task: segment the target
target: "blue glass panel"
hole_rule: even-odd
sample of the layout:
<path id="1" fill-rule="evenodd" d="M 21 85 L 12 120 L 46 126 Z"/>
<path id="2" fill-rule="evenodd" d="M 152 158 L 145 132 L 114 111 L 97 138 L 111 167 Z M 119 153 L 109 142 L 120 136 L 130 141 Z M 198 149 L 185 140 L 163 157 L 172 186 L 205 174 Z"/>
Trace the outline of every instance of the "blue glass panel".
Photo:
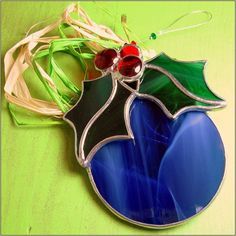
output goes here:
<path id="1" fill-rule="evenodd" d="M 223 178 L 225 164 L 223 144 L 216 128 L 208 116 L 203 112 L 193 111 L 182 114 L 178 119 L 174 120 L 168 119 L 157 105 L 150 101 L 136 98 L 132 105 L 130 113 L 131 117 L 131 125 L 135 137 L 134 140 L 121 140 L 108 143 L 99 150 L 94 157 L 91 163 L 91 170 L 97 189 L 105 200 L 117 211 L 122 215 L 138 222 L 156 225 L 162 225 L 179 222 L 188 218 L 194 215 L 203 209 L 209 203 L 216 193 Z"/>

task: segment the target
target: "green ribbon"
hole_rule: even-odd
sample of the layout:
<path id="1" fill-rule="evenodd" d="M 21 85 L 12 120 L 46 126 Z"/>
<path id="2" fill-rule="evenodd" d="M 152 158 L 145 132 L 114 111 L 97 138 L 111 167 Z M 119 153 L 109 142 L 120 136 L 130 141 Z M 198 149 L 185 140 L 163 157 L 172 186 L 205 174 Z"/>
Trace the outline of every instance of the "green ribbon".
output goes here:
<path id="1" fill-rule="evenodd" d="M 66 74 L 63 70 L 58 64 L 55 58 L 55 53 L 60 52 L 65 53 L 70 55 L 78 61 L 80 65 L 81 69 L 85 75 L 85 79 L 89 79 L 88 78 L 85 59 L 94 59 L 95 54 L 85 46 L 87 42 L 95 42 L 100 45 L 107 48 L 118 48 L 119 44 L 106 40 L 102 40 L 81 38 L 68 38 L 64 32 L 65 28 L 71 27 L 64 23 L 59 25 L 58 29 L 59 31 L 60 39 L 53 40 L 50 44 L 48 49 L 41 50 L 36 53 L 33 57 L 32 62 L 33 69 L 37 76 L 43 84 L 46 91 L 50 96 L 52 100 L 56 103 L 63 113 L 67 112 L 76 102 L 79 98 L 81 94 L 81 89 L 71 81 L 70 76 Z M 55 120 L 48 121 L 48 118 L 42 117 L 39 122 L 30 122 L 18 119 L 16 115 L 12 105 L 9 103 L 8 108 L 16 125 L 19 126 L 34 126 L 53 125 L 62 124 L 64 121 L 59 121 L 55 117 Z M 38 60 L 45 58 L 48 60 L 47 71 L 48 75 L 54 80 L 59 79 L 64 86 L 63 90 L 58 88 L 60 87 L 52 88 L 47 81 L 43 78 L 43 76 L 39 70 L 36 63 L 40 64 Z M 69 91 L 69 93 L 64 91 Z"/>

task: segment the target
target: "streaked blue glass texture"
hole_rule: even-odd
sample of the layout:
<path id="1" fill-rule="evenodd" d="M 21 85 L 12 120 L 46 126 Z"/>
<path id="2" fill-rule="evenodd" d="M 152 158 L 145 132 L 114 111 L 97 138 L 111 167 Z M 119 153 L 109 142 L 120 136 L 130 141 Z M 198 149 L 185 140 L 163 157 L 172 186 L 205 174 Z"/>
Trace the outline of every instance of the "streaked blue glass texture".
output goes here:
<path id="1" fill-rule="evenodd" d="M 219 134 L 215 126 L 208 116 L 204 112 L 196 111 L 186 112 L 174 120 L 169 119 L 156 104 L 148 100 L 136 98 L 133 103 L 130 110 L 131 120 L 131 125 L 134 135 L 134 140 L 124 140 L 112 141 L 101 148 L 95 155 L 91 163 L 91 172 L 98 191 L 107 203 L 120 214 L 132 220 L 143 223 L 154 225 L 164 225 L 179 222 L 193 216 L 205 208 L 215 195 L 221 183 L 224 173 L 225 165 L 224 148 Z"/>

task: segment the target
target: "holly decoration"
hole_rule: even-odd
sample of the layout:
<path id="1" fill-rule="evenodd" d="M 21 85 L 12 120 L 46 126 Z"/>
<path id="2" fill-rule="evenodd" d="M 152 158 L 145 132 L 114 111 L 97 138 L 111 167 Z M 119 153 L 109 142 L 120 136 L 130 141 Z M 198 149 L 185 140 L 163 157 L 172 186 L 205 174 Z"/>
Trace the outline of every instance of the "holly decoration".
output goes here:
<path id="1" fill-rule="evenodd" d="M 77 140 L 80 140 L 85 129 L 95 114 L 99 113 L 86 134 L 83 138 L 85 144 L 81 145 L 78 144 L 79 156 L 80 163 L 85 166 L 89 163 L 94 154 L 92 150 L 97 144 L 105 139 L 118 135 L 123 136 L 132 137 L 132 133 L 131 129 L 125 127 L 130 127 L 128 119 L 124 120 L 123 117 L 128 117 L 129 109 L 125 110 L 125 103 L 131 105 L 132 101 L 135 97 L 144 97 L 153 101 L 158 104 L 169 118 L 175 118 L 184 112 L 191 110 L 209 110 L 225 106 L 225 101 L 213 93 L 206 84 L 203 71 L 204 71 L 205 61 L 184 62 L 173 59 L 163 53 L 147 62 L 143 62 L 141 51 L 134 42 L 131 44 L 125 44 L 118 52 L 114 49 L 106 49 L 97 54 L 94 61 L 95 67 L 103 72 L 103 76 L 94 80 L 82 82 L 84 86 L 82 96 L 75 106 L 65 115 L 65 118 L 76 124 L 75 116 L 81 118 L 79 126 L 76 128 L 77 134 Z M 106 123 L 114 115 L 110 112 L 113 105 L 117 110 L 116 114 L 120 117 L 116 123 L 109 122 L 109 126 L 103 127 L 100 131 L 99 127 L 101 123 Z M 84 116 L 85 107 L 89 112 Z M 93 140 L 88 142 L 86 140 Z"/>

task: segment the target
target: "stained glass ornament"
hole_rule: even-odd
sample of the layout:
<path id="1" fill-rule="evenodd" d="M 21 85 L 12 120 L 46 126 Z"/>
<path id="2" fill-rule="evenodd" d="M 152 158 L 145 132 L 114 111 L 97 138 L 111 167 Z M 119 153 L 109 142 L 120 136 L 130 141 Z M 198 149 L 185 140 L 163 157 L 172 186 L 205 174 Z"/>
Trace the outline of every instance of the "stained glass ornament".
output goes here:
<path id="1" fill-rule="evenodd" d="M 94 191 L 105 205 L 120 218 L 137 225 L 153 228 L 163 228 L 177 225 L 190 219 L 201 212 L 212 202 L 220 188 L 225 169 L 224 147 L 219 133 L 206 112 L 218 108 L 225 107 L 225 101 L 211 91 L 206 82 L 204 75 L 205 61 L 180 61 L 172 58 L 163 53 L 147 61 L 143 60 L 142 50 L 138 47 L 135 41 L 128 43 L 107 27 L 93 22 L 79 5 L 72 4 L 65 10 L 60 20 L 35 33 L 28 35 L 9 50 L 4 58 L 6 83 L 4 88 L 6 97 L 9 102 L 48 116 L 60 117 L 64 114 L 63 119 L 71 125 L 75 134 L 75 153 L 80 164 L 86 169 Z M 193 11 L 177 18 L 170 25 L 156 33 L 152 32 L 149 38 L 153 40 L 162 35 L 182 30 L 198 27 L 210 21 L 213 16 L 207 11 Z M 87 80 L 82 82 L 82 93 L 63 71 L 56 62 L 53 54 L 58 51 L 73 55 L 79 62 Z M 24 70 L 31 65 L 54 102 L 36 99 L 32 97 L 23 78 Z M 199 23 L 173 28 L 173 24 L 192 14 L 206 14 L 207 19 Z M 60 79 L 67 89 L 77 95 L 66 94 L 54 83 L 53 78 Z M 48 73 L 41 67 L 37 60 L 46 56 L 48 60 Z M 127 25 L 127 16 L 122 16 L 122 25 L 128 40 L 130 31 Z M 91 75 L 89 69 L 92 65 L 85 63 L 85 60 L 91 60 L 95 56 L 94 65 L 98 72 Z M 73 29 L 77 38 L 72 38 L 63 31 L 69 27 Z M 57 28 L 59 29 L 60 35 L 44 37 L 45 34 Z M 71 16 L 73 12 L 80 18 L 75 20 Z M 151 53 L 145 50 L 144 54 L 150 58 Z M 93 79 L 99 74 L 103 74 L 100 78 Z M 80 95 L 76 104 L 71 107 Z"/>
<path id="2" fill-rule="evenodd" d="M 210 203 L 217 193 L 223 179 L 225 167 L 224 147 L 216 127 L 207 115 L 206 111 L 225 106 L 225 101 L 211 91 L 205 81 L 204 74 L 205 61 L 184 62 L 173 59 L 163 53 L 148 61 L 141 63 L 142 69 L 138 77 L 134 73 L 137 64 L 131 60 L 127 60 L 128 68 L 124 61 L 125 57 L 142 61 L 142 55 L 134 56 L 130 50 L 130 54 L 119 58 L 113 67 L 118 68 L 93 81 L 84 81 L 83 95 L 78 102 L 63 118 L 74 128 L 75 134 L 76 155 L 79 162 L 87 171 L 94 190 L 102 201 L 110 210 L 121 218 L 134 224 L 146 227 L 157 228 L 167 227 L 182 223 L 203 211 Z M 78 117 L 83 117 L 81 114 L 85 114 L 83 119 L 78 121 Z M 134 79 L 127 81 L 129 77 Z"/>

